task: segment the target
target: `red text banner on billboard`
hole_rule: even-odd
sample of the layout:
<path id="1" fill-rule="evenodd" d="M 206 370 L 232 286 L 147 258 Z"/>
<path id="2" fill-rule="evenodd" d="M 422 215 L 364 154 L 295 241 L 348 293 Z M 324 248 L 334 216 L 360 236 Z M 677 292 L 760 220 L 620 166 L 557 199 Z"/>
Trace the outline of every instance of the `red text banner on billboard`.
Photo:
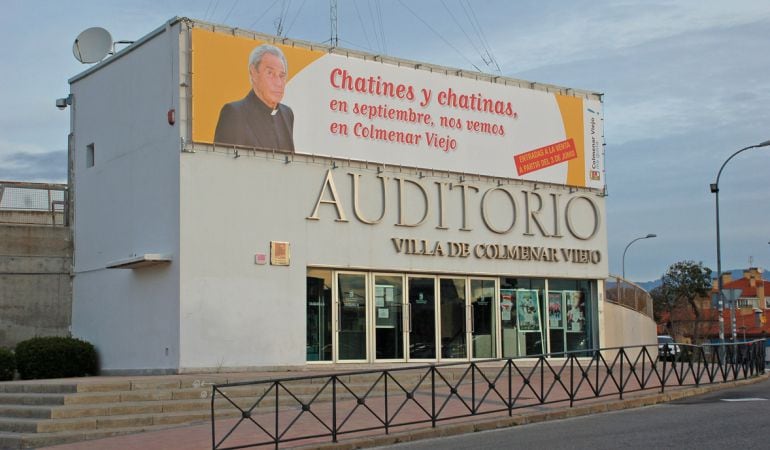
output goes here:
<path id="1" fill-rule="evenodd" d="M 604 185 L 601 103 L 597 96 L 570 96 L 512 85 L 514 80 L 493 82 L 416 68 L 411 63 L 404 66 L 285 45 L 263 46 L 263 41 L 193 28 L 192 39 L 192 138 L 194 142 L 262 148 L 398 165 L 601 189 Z M 259 61 L 255 67 L 249 61 Z"/>

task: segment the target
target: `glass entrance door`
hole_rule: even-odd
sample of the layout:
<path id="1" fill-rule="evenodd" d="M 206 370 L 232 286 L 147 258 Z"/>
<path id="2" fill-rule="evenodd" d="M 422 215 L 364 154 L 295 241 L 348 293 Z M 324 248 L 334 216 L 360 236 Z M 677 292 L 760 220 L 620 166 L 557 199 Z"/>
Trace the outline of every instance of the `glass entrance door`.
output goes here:
<path id="1" fill-rule="evenodd" d="M 435 295 L 435 277 L 408 277 L 408 303 L 409 311 L 408 315 L 409 325 L 409 359 L 436 359 L 436 319 L 435 312 L 436 308 Z"/>
<path id="2" fill-rule="evenodd" d="M 332 335 L 333 331 L 332 324 L 333 301 L 332 290 L 332 271 L 323 269 L 310 269 L 307 271 L 306 284 L 307 288 L 306 305 L 306 357 L 308 362 L 323 361 L 331 362 L 333 358 L 332 345 Z"/>
<path id="3" fill-rule="evenodd" d="M 439 282 L 440 288 L 440 315 L 441 359 L 467 359 L 467 325 L 466 278 L 440 278 Z"/>
<path id="4" fill-rule="evenodd" d="M 367 316 L 366 311 L 366 275 L 355 273 L 338 273 L 337 278 L 337 346 L 338 352 L 337 359 L 341 361 L 363 361 L 367 360 L 366 350 L 367 346 L 366 331 Z"/>
<path id="5" fill-rule="evenodd" d="M 375 332 L 374 336 L 375 344 L 375 359 L 380 360 L 404 360 L 403 291 L 403 277 L 398 275 L 374 275 L 374 316 Z"/>
<path id="6" fill-rule="evenodd" d="M 472 358 L 493 358 L 497 355 L 496 351 L 495 306 L 494 308 L 495 286 L 495 281 L 490 279 L 471 279 L 470 284 L 471 320 Z"/>

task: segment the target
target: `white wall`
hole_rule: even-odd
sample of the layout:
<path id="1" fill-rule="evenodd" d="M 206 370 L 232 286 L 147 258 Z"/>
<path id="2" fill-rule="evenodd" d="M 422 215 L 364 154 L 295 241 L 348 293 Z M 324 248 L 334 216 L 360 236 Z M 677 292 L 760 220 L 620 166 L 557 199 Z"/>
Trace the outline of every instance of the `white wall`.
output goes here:
<path id="1" fill-rule="evenodd" d="M 293 155 L 293 162 L 285 163 L 282 155 L 242 152 L 239 158 L 221 148 L 217 153 L 203 150 L 181 155 L 181 312 L 181 368 L 252 367 L 305 364 L 305 278 L 307 266 L 443 273 L 601 279 L 607 277 L 607 265 L 604 199 L 591 192 L 571 192 L 566 188 L 525 185 L 517 181 L 502 187 L 516 198 L 517 210 L 515 228 L 503 235 L 488 231 L 481 219 L 480 200 L 485 190 L 497 187 L 495 179 L 466 179 L 465 184 L 479 187 L 480 193 L 469 194 L 467 231 L 462 231 L 461 191 L 456 187 L 445 190 L 445 230 L 436 229 L 439 219 L 436 181 L 457 184 L 460 175 L 423 172 L 386 167 L 388 206 L 386 217 L 378 225 L 367 225 L 354 218 L 350 173 L 361 174 L 361 186 L 370 192 L 360 195 L 361 207 L 369 218 L 378 218 L 383 199 L 375 165 L 345 163 L 331 172 L 348 222 L 338 222 L 334 205 L 321 204 L 317 220 L 309 220 L 331 164 L 330 160 Z M 390 238 L 408 238 L 483 244 L 499 244 L 599 250 L 602 260 L 596 264 L 499 260 L 398 254 Z M 545 237 L 532 225 L 533 236 L 525 236 L 524 191 L 536 192 L 545 199 L 552 193 L 559 194 L 561 209 L 572 197 L 587 196 L 596 204 L 600 218 L 596 235 L 587 241 L 570 236 L 564 216 L 559 216 L 560 237 Z M 432 204 L 431 214 L 421 227 L 398 227 L 398 185 L 394 177 L 404 177 L 424 185 Z M 290 267 L 254 265 L 255 253 L 269 253 L 269 241 L 290 241 L 292 258 Z M 489 197 L 488 216 L 497 228 L 512 221 L 510 202 L 505 195 L 497 191 Z M 406 206 L 408 219 L 416 221 L 422 214 L 424 201 L 418 189 L 409 185 Z M 580 235 L 589 233 L 594 221 L 576 217 L 587 202 L 577 199 L 572 225 Z M 554 210 L 550 205 L 541 210 L 541 223 L 553 234 Z"/>
<path id="2" fill-rule="evenodd" d="M 101 356 L 102 368 L 106 370 L 174 369 L 178 366 L 179 178 L 180 128 L 167 123 L 167 110 L 178 109 L 179 99 L 178 74 L 179 28 L 177 24 L 167 33 L 161 33 L 129 51 L 109 58 L 89 72 L 70 80 L 73 98 L 72 129 L 74 134 L 75 252 L 75 276 L 73 284 L 73 334 L 95 344 Z M 168 267 L 131 270 L 105 268 L 110 262 L 146 253 L 169 253 L 175 259 Z M 92 142 L 95 148 L 95 165 L 86 168 L 86 148 Z"/>

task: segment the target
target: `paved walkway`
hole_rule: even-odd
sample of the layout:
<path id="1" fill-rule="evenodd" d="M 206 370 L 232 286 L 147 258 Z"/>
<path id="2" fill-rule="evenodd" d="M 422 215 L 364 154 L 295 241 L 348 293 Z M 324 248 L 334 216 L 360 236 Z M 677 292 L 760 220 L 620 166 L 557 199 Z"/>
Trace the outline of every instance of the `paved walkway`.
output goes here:
<path id="1" fill-rule="evenodd" d="M 412 425 L 395 428 L 387 435 L 381 430 L 339 436 L 339 442 L 333 444 L 328 437 L 300 441 L 302 448 L 333 449 L 348 449 L 388 445 L 407 441 L 479 431 L 617 410 L 651 405 L 747 383 L 752 383 L 768 379 L 769 373 L 753 379 L 698 387 L 678 388 L 666 388 L 665 394 L 653 389 L 624 395 L 622 400 L 617 397 L 592 398 L 578 402 L 571 409 L 568 401 L 556 404 L 542 405 L 533 397 L 521 396 L 521 407 L 510 416 L 505 412 L 439 422 L 436 428 L 431 428 L 430 424 Z M 193 450 L 212 449 L 212 427 L 210 422 L 103 439 L 46 447 L 47 450 Z M 241 445 L 253 442 L 258 431 L 256 425 L 246 422 L 227 441 L 227 446 Z M 283 410 L 282 422 L 298 415 L 306 419 L 311 418 L 309 422 L 297 424 L 298 431 L 306 433 L 313 421 L 309 414 L 300 415 L 301 408 L 294 407 Z M 217 420 L 217 435 L 220 439 L 235 424 L 235 419 Z M 425 419 L 425 412 L 413 407 L 400 413 L 407 420 Z M 259 423 L 271 423 L 275 417 L 272 413 L 255 414 L 254 419 Z M 314 413 L 323 416 L 329 413 L 329 403 L 313 406 Z M 457 401 L 447 404 L 447 417 L 451 416 L 451 410 L 463 410 L 462 402 Z M 298 447 L 300 443 L 282 444 L 281 448 Z M 360 426 L 361 418 L 353 418 L 351 426 Z M 347 411 L 356 409 L 355 402 L 350 400 Z M 244 374 L 244 378 L 253 377 L 257 374 Z M 377 409 L 371 403 L 367 398 L 367 406 Z M 293 373 L 284 375 L 306 375 L 306 373 Z M 338 409 L 344 409 L 342 403 L 338 401 Z M 98 383 L 98 376 L 92 380 Z M 376 398 L 372 398 L 371 402 L 376 403 Z"/>

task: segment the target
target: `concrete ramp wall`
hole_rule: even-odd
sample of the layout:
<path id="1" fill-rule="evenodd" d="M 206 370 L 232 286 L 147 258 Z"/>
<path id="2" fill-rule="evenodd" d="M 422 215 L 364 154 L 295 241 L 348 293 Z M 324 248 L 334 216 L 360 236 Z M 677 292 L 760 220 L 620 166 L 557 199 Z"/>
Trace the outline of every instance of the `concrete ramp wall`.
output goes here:
<path id="1" fill-rule="evenodd" d="M 657 349 L 657 331 L 655 322 L 648 316 L 632 309 L 606 301 L 603 306 L 604 310 L 601 343 L 602 348 L 618 347 L 622 346 L 627 347 L 639 345 L 648 345 L 648 351 L 654 356 Z M 642 349 L 628 349 L 628 355 L 633 361 Z M 615 354 L 610 351 L 605 352 L 605 358 L 614 358 Z"/>
<path id="2" fill-rule="evenodd" d="M 71 278 L 72 244 L 70 227 L 37 225 L 0 225 L 0 347 L 11 348 L 21 341 L 36 336 L 68 336 L 71 322 L 72 288 Z"/>

